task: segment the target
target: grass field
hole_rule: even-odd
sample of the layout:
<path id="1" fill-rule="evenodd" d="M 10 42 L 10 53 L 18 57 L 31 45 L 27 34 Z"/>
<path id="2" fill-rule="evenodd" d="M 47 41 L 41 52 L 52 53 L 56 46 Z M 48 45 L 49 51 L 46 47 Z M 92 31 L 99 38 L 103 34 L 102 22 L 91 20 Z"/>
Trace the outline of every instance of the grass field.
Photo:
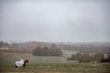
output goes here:
<path id="1" fill-rule="evenodd" d="M 29 72 L 30 73 L 110 73 L 110 63 L 79 63 L 76 61 L 68 61 L 67 58 L 68 57 L 72 54 L 77 52 L 73 51 L 69 51 L 63 50 L 63 55 L 62 57 L 58 57 L 54 56 L 55 57 L 50 56 L 46 57 L 47 56 L 34 56 L 30 54 L 22 54 L 8 53 L 2 54 L 1 52 L 0 57 L 0 72 L 9 73 L 20 73 L 18 72 L 23 73 L 21 72 L 25 73 Z M 17 59 L 18 61 L 19 56 L 20 58 L 21 56 L 26 58 L 29 59 L 29 63 L 27 65 L 25 69 L 21 67 L 17 69 L 15 69 L 14 64 Z"/>

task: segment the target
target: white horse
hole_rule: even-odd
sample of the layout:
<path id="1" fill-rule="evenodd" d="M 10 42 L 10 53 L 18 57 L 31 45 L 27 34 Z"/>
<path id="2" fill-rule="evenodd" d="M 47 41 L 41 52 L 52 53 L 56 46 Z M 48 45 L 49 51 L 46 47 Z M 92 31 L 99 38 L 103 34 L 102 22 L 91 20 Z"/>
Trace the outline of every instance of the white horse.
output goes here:
<path id="1" fill-rule="evenodd" d="M 15 64 L 16 69 L 18 67 L 19 67 L 23 66 L 24 62 L 24 60 L 21 56 L 20 61 L 16 61 Z"/>

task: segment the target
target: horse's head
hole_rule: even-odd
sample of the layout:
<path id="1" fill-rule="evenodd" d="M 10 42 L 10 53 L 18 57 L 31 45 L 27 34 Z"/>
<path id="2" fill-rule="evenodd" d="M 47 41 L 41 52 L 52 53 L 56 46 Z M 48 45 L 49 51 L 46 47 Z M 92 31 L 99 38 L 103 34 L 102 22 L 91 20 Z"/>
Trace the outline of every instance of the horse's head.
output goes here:
<path id="1" fill-rule="evenodd" d="M 28 60 L 24 60 L 24 62 L 25 64 L 29 62 Z"/>

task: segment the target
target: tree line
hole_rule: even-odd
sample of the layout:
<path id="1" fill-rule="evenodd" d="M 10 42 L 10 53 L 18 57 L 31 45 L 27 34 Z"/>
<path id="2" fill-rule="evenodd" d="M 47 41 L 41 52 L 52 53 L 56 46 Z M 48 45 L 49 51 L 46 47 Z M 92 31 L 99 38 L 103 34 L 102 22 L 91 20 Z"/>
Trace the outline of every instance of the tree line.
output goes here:
<path id="1" fill-rule="evenodd" d="M 89 53 L 104 53 L 102 54 L 106 53 L 110 53 L 110 43 L 85 43 L 87 44 L 83 43 L 79 43 L 75 44 L 76 43 L 72 44 L 58 44 L 57 46 L 62 49 L 66 50 L 77 51 Z"/>
<path id="2" fill-rule="evenodd" d="M 40 46 L 36 47 L 33 51 L 33 55 L 40 56 L 62 56 L 63 52 L 62 54 L 61 48 L 60 50 L 59 48 L 54 45 L 56 44 L 52 44 L 50 48 L 49 46 L 49 48 L 45 46 L 46 47 L 42 47 Z"/>
<path id="3" fill-rule="evenodd" d="M 1 41 L 0 42 L 0 48 L 4 47 L 4 46 L 8 47 L 9 45 L 9 43 Z"/>

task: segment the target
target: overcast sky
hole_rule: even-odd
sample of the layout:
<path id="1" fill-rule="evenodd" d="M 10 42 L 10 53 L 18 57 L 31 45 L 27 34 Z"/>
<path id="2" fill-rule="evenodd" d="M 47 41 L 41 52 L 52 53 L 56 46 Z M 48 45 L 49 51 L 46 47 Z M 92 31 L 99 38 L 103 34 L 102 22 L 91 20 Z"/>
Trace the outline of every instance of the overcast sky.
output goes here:
<path id="1" fill-rule="evenodd" d="M 15 41 L 19 42 L 30 41 L 37 41 L 56 42 L 110 42 L 110 1 L 106 0 L 98 0 L 94 1 L 90 0 L 82 0 L 84 1 L 78 0 L 79 1 L 73 0 L 62 0 L 58 1 L 52 0 L 53 1 L 47 0 L 41 0 L 43 1 L 37 0 L 0 0 L 0 40 L 3 41 Z"/>

